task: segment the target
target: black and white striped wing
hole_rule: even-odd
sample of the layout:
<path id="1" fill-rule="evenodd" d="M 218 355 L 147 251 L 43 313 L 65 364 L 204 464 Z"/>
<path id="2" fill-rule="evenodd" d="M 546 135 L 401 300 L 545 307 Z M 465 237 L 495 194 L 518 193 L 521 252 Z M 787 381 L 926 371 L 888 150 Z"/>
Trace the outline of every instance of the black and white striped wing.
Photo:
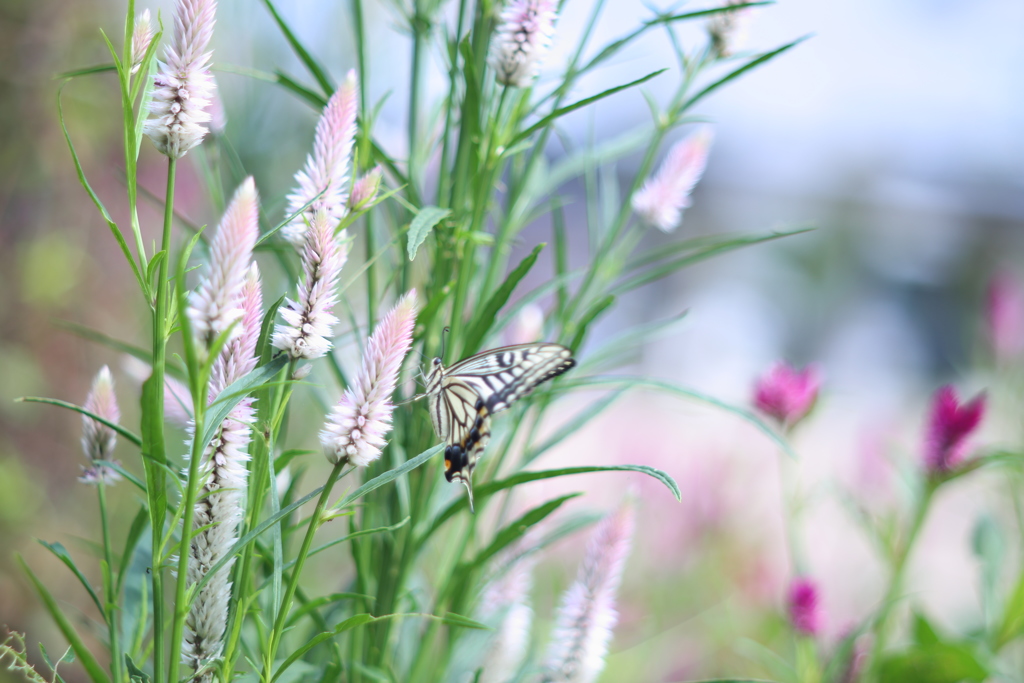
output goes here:
<path id="1" fill-rule="evenodd" d="M 574 366 L 575 362 L 569 349 L 557 344 L 541 343 L 505 347 L 488 351 L 461 361 L 446 370 L 448 381 L 460 380 L 471 386 L 490 413 L 497 413 L 507 408 L 517 400 L 529 394 L 538 385 L 565 372 Z"/>

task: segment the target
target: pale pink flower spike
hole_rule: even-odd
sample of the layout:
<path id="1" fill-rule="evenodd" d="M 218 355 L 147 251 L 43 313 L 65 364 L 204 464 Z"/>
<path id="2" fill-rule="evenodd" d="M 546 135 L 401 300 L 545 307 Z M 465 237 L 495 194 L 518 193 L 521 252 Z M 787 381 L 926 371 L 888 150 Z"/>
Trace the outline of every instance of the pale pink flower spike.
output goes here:
<path id="1" fill-rule="evenodd" d="M 112 484 L 122 477 L 113 469 L 106 465 L 98 464 L 97 461 L 115 462 L 112 457 L 116 443 L 117 433 L 109 427 L 83 414 L 82 421 L 83 425 L 82 448 L 90 463 L 89 467 L 83 467 L 83 473 L 79 480 L 85 483 L 97 483 Z M 113 380 L 108 367 L 104 365 L 95 378 L 83 408 L 88 411 L 112 423 L 119 423 L 120 413 L 114 390 Z"/>
<path id="2" fill-rule="evenodd" d="M 563 595 L 558 612 L 545 667 L 550 680 L 566 683 L 593 683 L 604 667 L 604 660 L 618 617 L 615 607 L 615 598 L 629 551 L 634 525 L 632 506 L 625 504 L 614 514 L 603 520 L 593 532 L 575 582 Z"/>
<path id="3" fill-rule="evenodd" d="M 961 403 L 953 387 L 946 385 L 937 390 L 934 396 L 929 418 L 925 449 L 925 466 L 931 474 L 943 474 L 953 469 L 963 460 L 967 437 L 974 432 L 980 423 L 985 411 L 985 396 L 981 393 L 969 402 Z"/>
<path id="4" fill-rule="evenodd" d="M 489 63 L 496 72 L 496 79 L 501 84 L 523 88 L 529 86 L 537 75 L 541 61 L 550 48 L 557 18 L 557 3 L 553 0 L 512 0 L 501 13 L 501 21 L 492 39 Z"/>
<path id="5" fill-rule="evenodd" d="M 396 387 L 403 360 L 411 347 L 413 329 L 416 316 L 416 292 L 411 289 L 377 326 L 367 343 L 360 373 L 330 414 L 319 436 L 328 460 L 334 464 L 345 461 L 357 466 L 366 466 L 378 458 L 385 443 L 385 437 L 390 430 L 394 406 L 390 399 Z"/>
<path id="6" fill-rule="evenodd" d="M 310 226 L 302 256 L 304 279 L 299 284 L 297 301 L 288 300 L 280 312 L 284 322 L 277 324 L 272 341 L 273 346 L 284 351 L 293 359 L 314 359 L 326 355 L 332 347 L 333 328 L 339 322 L 332 312 L 337 300 L 337 289 L 341 270 L 347 258 L 347 248 L 334 234 L 334 224 L 325 210 L 321 209 L 317 213 Z"/>
<path id="7" fill-rule="evenodd" d="M 633 195 L 632 206 L 637 215 L 645 222 L 667 233 L 673 232 L 681 222 L 683 210 L 691 205 L 690 195 L 703 174 L 713 136 L 711 129 L 705 126 L 673 146 L 656 175 L 647 179 L 641 189 Z"/>
<path id="8" fill-rule="evenodd" d="M 154 31 L 151 22 L 151 18 L 150 11 L 147 9 L 135 18 L 135 24 L 132 38 L 131 73 L 133 74 L 137 72 L 148 50 L 154 36 Z"/>
<path id="9" fill-rule="evenodd" d="M 353 188 L 352 193 L 348 200 L 349 208 L 353 210 L 357 210 L 362 208 L 376 198 L 381 182 L 383 171 L 382 166 L 378 165 L 373 169 L 357 180 Z"/>
<path id="10" fill-rule="evenodd" d="M 816 402 L 820 383 L 817 370 L 814 366 L 810 366 L 801 371 L 796 370 L 784 362 L 777 362 L 767 373 L 756 381 L 754 395 L 754 402 L 758 410 L 775 419 L 785 427 L 792 427 L 808 414 Z"/>
<path id="11" fill-rule="evenodd" d="M 521 554 L 517 557 L 512 553 L 503 553 L 497 562 L 500 574 L 489 582 L 481 597 L 478 615 L 480 621 L 495 628 L 489 644 L 481 660 L 482 673 L 478 683 L 506 683 L 515 677 L 526 657 L 530 642 L 530 632 L 533 621 L 533 612 L 529 605 L 529 595 L 532 585 L 532 571 L 535 564 L 535 556 Z"/>
<path id="12" fill-rule="evenodd" d="M 288 215 L 295 213 L 312 201 L 310 205 L 281 230 L 282 237 L 298 247 L 303 245 L 308 225 L 312 223 L 319 211 L 325 212 L 333 229 L 347 213 L 349 165 L 356 129 L 356 118 L 359 105 L 356 71 L 350 70 L 341 86 L 329 100 L 316 127 L 313 151 L 307 158 L 304 168 L 296 173 L 295 178 L 298 186 L 288 197 Z"/>
<path id="13" fill-rule="evenodd" d="M 159 151 L 173 160 L 183 156 L 192 148 L 201 143 L 207 132 L 203 125 L 211 119 L 208 110 L 215 86 L 210 69 L 211 52 L 206 51 L 212 36 L 215 20 L 216 0 L 177 0 L 174 18 L 174 38 L 165 51 L 165 60 L 154 79 L 154 89 L 149 111 L 153 117 L 146 121 L 144 131 L 152 140 Z"/>
<path id="14" fill-rule="evenodd" d="M 249 177 L 241 185 L 227 208 L 210 246 L 210 266 L 205 278 L 189 298 L 189 307 L 187 311 L 195 336 L 209 346 L 219 335 L 241 319 L 243 312 L 240 303 L 240 294 L 247 270 L 252 260 L 252 253 L 258 234 L 258 196 L 253 179 Z M 230 336 L 235 337 L 241 330 L 236 327 Z"/>

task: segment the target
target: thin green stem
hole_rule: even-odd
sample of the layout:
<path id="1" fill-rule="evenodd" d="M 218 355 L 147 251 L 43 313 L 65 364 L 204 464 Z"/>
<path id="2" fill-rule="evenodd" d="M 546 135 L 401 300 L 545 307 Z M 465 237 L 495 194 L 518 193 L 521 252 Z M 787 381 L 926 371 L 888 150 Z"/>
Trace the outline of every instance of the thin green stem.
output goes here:
<path id="1" fill-rule="evenodd" d="M 105 486 L 101 475 L 97 488 L 98 499 L 101 522 L 102 541 L 104 554 L 103 580 L 104 588 L 104 610 L 107 623 L 111 657 L 111 671 L 113 683 L 120 683 L 123 679 L 123 666 L 121 653 L 117 614 L 118 614 L 117 599 L 112 579 L 113 565 L 113 558 L 106 501 Z"/>
<path id="2" fill-rule="evenodd" d="M 408 176 L 410 189 L 418 190 L 414 170 L 417 166 L 419 118 L 421 91 L 421 76 L 426 36 L 424 28 L 429 28 L 429 22 L 421 13 L 421 9 L 419 0 L 414 0 L 412 15 L 410 19 L 413 39 L 411 72 L 410 95 L 408 113 Z"/>
<path id="3" fill-rule="evenodd" d="M 270 637 L 269 646 L 265 655 L 262 679 L 265 683 L 270 683 L 273 677 L 273 665 L 278 650 L 301 574 L 316 532 L 322 523 L 323 512 L 335 484 L 338 480 L 346 461 L 342 460 L 334 466 L 325 484 L 308 525 L 303 541 L 295 560 L 295 565 L 287 584 L 286 591 L 278 608 L 277 616 Z"/>

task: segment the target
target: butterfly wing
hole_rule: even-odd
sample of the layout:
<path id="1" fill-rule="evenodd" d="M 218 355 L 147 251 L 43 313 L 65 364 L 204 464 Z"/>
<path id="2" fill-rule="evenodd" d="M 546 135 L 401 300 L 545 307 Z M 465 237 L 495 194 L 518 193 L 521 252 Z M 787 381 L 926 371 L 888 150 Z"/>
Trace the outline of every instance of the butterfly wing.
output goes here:
<path id="1" fill-rule="evenodd" d="M 438 392 L 432 397 L 431 414 L 437 435 L 448 443 L 445 453 L 445 474 L 447 480 L 463 483 L 469 492 L 472 510 L 471 475 L 490 436 L 490 416 L 506 408 L 520 398 L 530 393 L 537 385 L 566 371 L 575 365 L 570 349 L 556 344 L 526 344 L 491 350 L 463 360 L 446 370 Z"/>

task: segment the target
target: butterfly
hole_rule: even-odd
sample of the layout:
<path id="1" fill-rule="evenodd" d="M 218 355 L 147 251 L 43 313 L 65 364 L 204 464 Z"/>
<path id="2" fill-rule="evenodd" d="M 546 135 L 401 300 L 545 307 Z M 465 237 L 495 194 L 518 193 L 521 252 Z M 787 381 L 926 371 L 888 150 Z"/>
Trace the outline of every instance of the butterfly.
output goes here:
<path id="1" fill-rule="evenodd" d="M 571 349 L 552 343 L 533 343 L 503 347 L 482 352 L 445 368 L 440 357 L 433 358 L 433 366 L 427 378 L 424 396 L 428 398 L 430 415 L 436 435 L 447 443 L 444 459 L 446 479 L 450 482 L 458 481 L 467 487 L 471 512 L 473 508 L 471 475 L 490 436 L 490 417 L 531 392 L 536 386 L 565 372 L 575 365 Z"/>

